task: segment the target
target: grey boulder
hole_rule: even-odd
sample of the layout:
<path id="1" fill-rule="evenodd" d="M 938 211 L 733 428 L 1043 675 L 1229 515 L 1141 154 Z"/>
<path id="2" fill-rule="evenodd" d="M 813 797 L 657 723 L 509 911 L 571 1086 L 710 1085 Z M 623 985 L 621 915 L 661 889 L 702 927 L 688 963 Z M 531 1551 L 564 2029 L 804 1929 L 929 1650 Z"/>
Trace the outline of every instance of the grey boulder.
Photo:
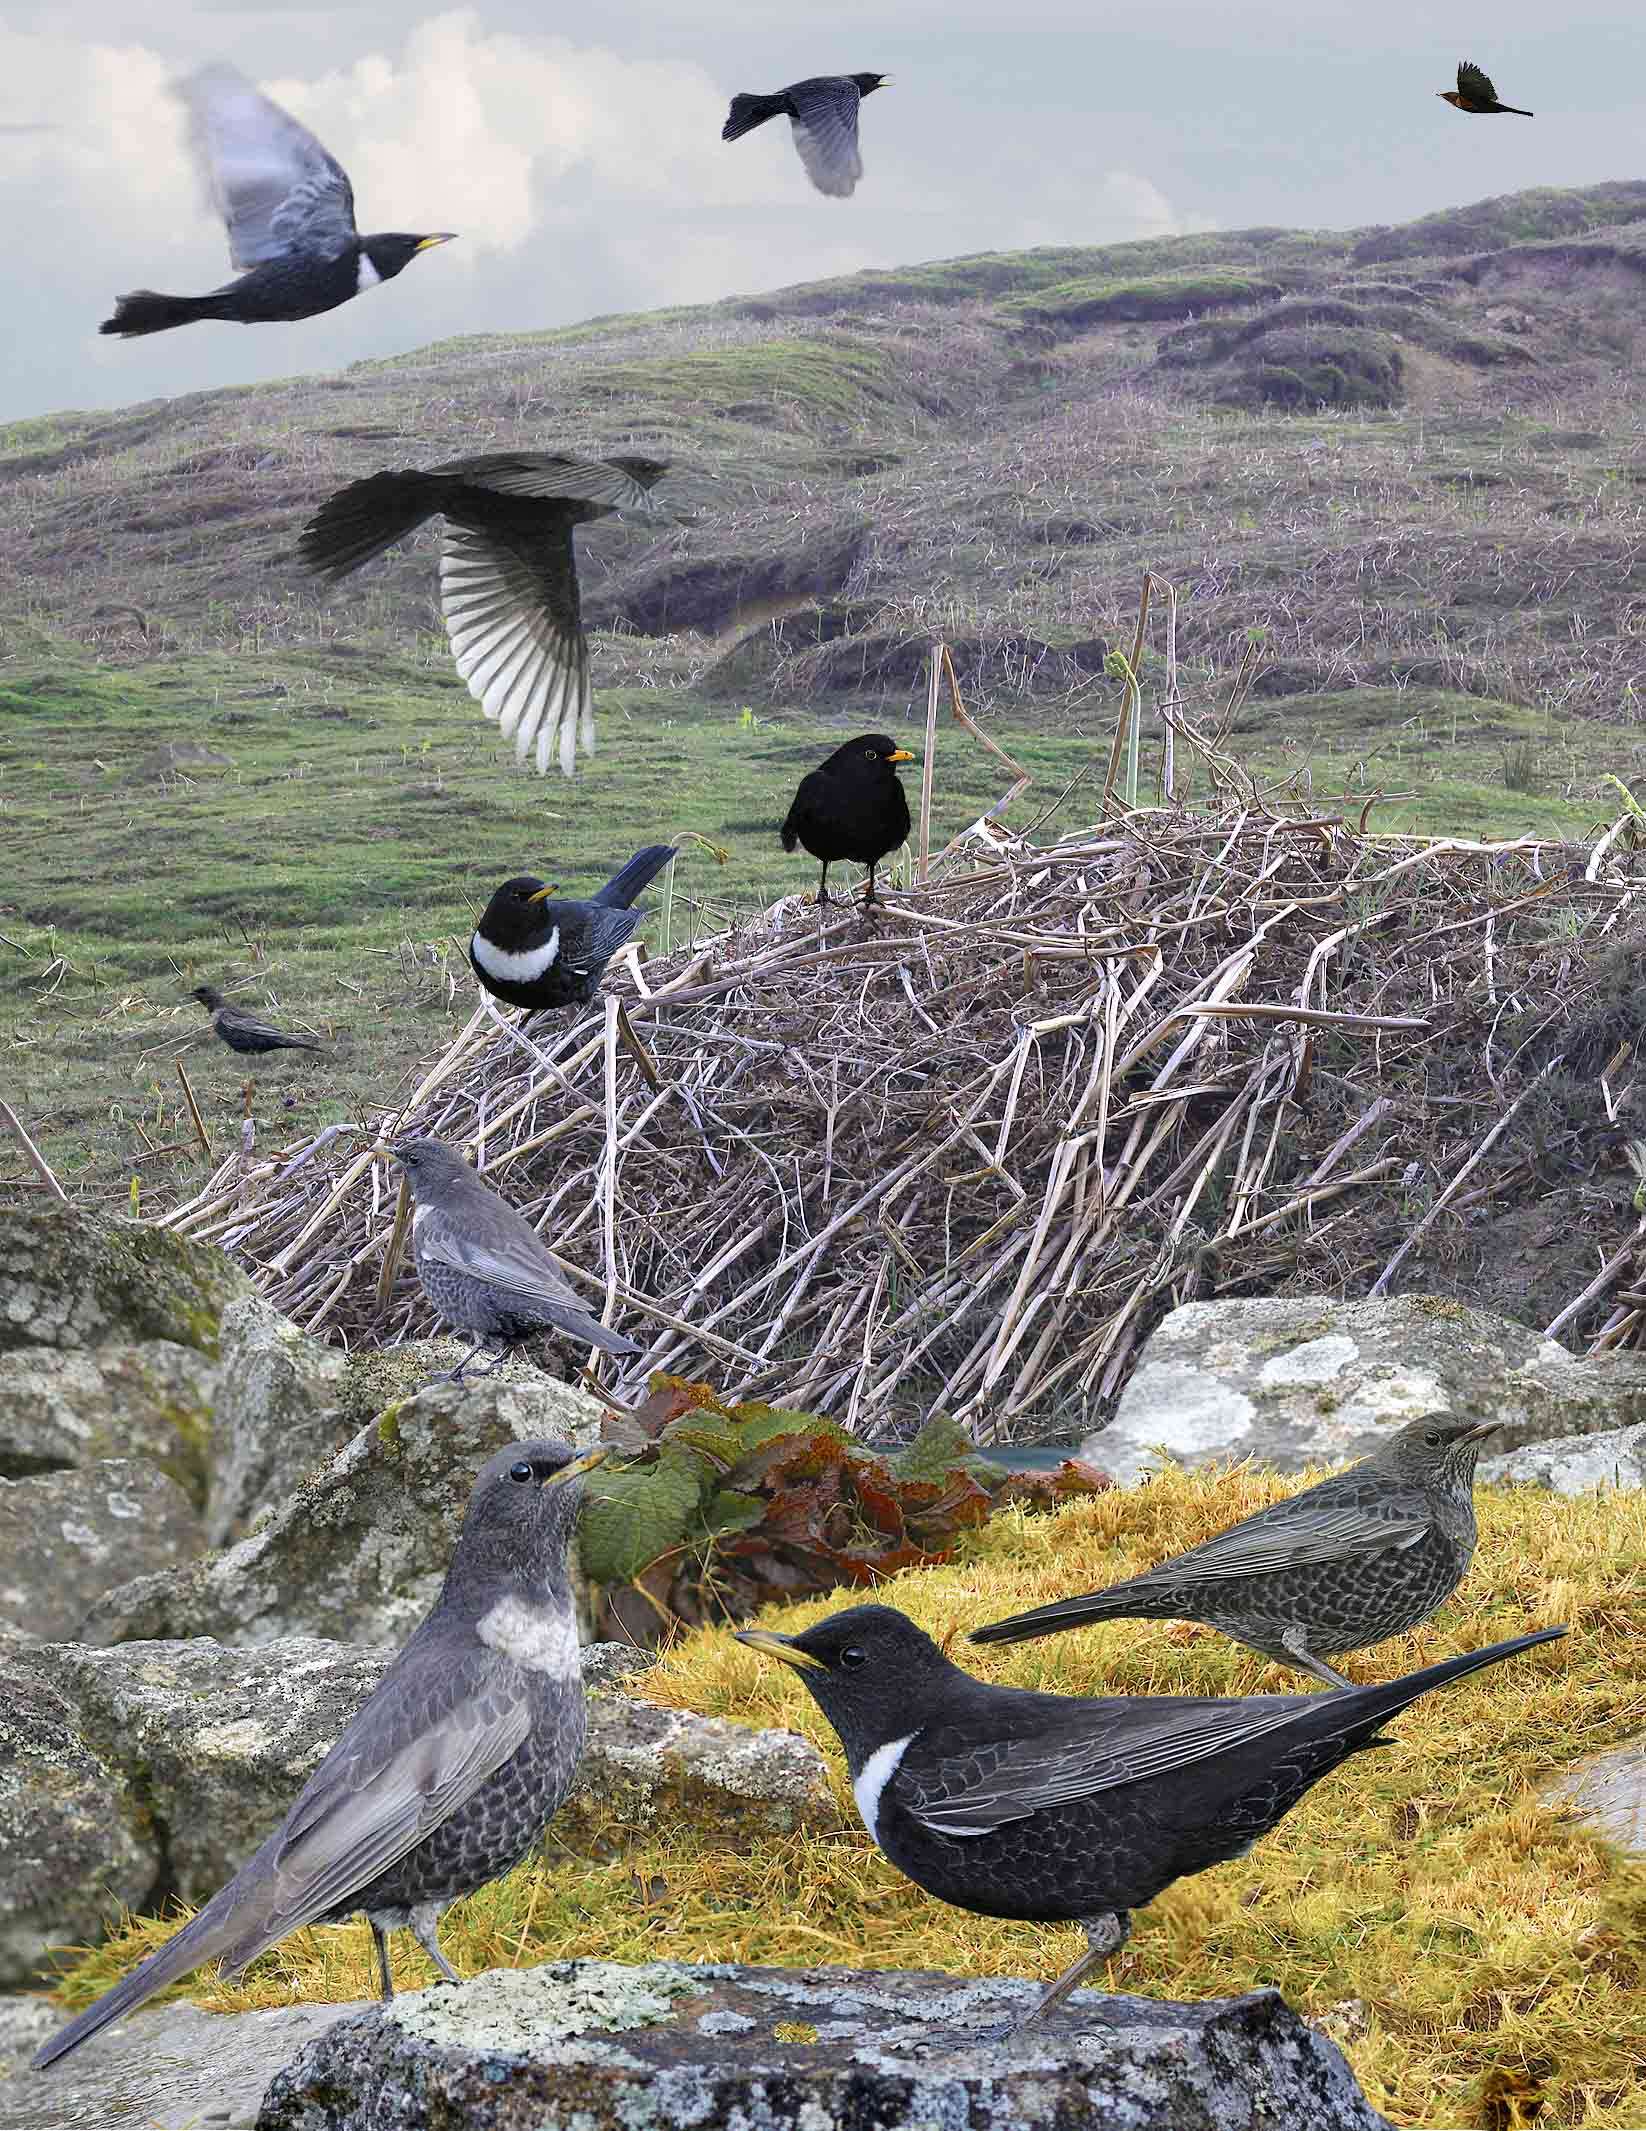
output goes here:
<path id="1" fill-rule="evenodd" d="M 49 1641 L 77 1638 L 91 1605 L 106 1591 L 137 1573 L 172 1570 L 198 1553 L 202 1544 L 201 1520 L 183 1489 L 159 1468 L 130 1459 L 108 1459 L 74 1469 L 46 1471 L 11 1481 L 0 1476 L 0 1630 Z"/>

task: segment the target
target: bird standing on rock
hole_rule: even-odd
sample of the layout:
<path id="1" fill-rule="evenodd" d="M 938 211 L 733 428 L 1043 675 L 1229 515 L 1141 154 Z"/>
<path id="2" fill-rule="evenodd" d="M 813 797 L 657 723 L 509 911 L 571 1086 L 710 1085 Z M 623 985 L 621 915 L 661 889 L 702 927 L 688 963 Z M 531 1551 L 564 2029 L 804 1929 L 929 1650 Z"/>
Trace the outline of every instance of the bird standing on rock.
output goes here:
<path id="1" fill-rule="evenodd" d="M 487 1346 L 501 1349 L 485 1375 L 516 1346 L 547 1330 L 614 1355 L 639 1354 L 638 1344 L 602 1324 L 582 1305 L 532 1225 L 480 1179 L 458 1150 L 434 1138 L 409 1135 L 373 1152 L 400 1165 L 415 1203 L 412 1224 L 415 1264 L 424 1294 L 442 1320 L 477 1341 L 447 1379 L 460 1384 L 470 1361 Z"/>
<path id="2" fill-rule="evenodd" d="M 1450 1597 L 1468 1571 L 1477 1542 L 1472 1490 L 1480 1449 L 1497 1424 L 1474 1425 L 1432 1416 L 1412 1421 L 1360 1463 L 1260 1512 L 1145 1574 L 1099 1591 L 1040 1607 L 973 1631 L 974 1643 L 1013 1642 L 1109 1619 L 1186 1619 L 1208 1625 L 1282 1664 L 1298 1667 L 1338 1690 L 1352 1684 L 1323 1657 L 1368 1647 L 1420 1626 Z"/>
<path id="3" fill-rule="evenodd" d="M 890 76 L 860 71 L 851 75 L 807 78 L 773 94 L 740 93 L 733 96 L 721 139 L 732 141 L 780 114 L 789 116 L 795 149 L 815 189 L 834 197 L 849 197 L 864 172 L 858 145 L 858 115 L 861 98 L 890 83 Z"/>
<path id="4" fill-rule="evenodd" d="M 1460 111 L 1471 114 L 1534 116 L 1533 112 L 1501 103 L 1491 79 L 1474 63 L 1465 61 L 1458 64 L 1456 89 L 1435 93 Z"/>
<path id="5" fill-rule="evenodd" d="M 754 1628 L 737 1639 L 791 1664 L 841 1739 L 861 1817 L 872 1838 L 897 1868 L 938 1899 L 982 1915 L 1084 1925 L 1089 1950 L 1053 1984 L 1022 2026 L 1040 2018 L 1126 1940 L 1130 1913 L 1181 1877 L 1242 1855 L 1351 1752 L 1382 1743 L 1381 1726 L 1426 1692 L 1566 1633 L 1553 1627 L 1442 1661 L 1394 1681 L 1335 1694 L 1231 1698 L 1071 1697 L 990 1686 L 959 1670 L 909 1618 L 888 1606 L 848 1608 L 794 1637 Z"/>
<path id="6" fill-rule="evenodd" d="M 593 700 L 573 538 L 576 527 L 619 512 L 656 516 L 653 493 L 668 470 L 665 463 L 638 456 L 586 462 L 558 454 L 508 453 L 457 460 L 425 470 L 380 471 L 335 493 L 303 530 L 298 555 L 308 567 L 337 581 L 438 513 L 446 519 L 439 569 L 441 606 L 455 662 L 472 695 L 524 760 L 533 747 L 541 774 L 557 754 L 562 773 L 572 775 L 579 738 L 586 753 L 594 752 Z"/>
<path id="7" fill-rule="evenodd" d="M 191 150 L 214 209 L 226 224 L 232 262 L 240 277 L 201 297 L 178 297 L 143 289 L 122 296 L 100 333 L 134 338 L 206 318 L 253 324 L 296 321 L 328 311 L 401 272 L 415 255 L 452 240 L 452 232 L 358 234 L 349 177 L 316 137 L 230 65 L 216 64 L 198 70 L 174 88 L 189 113 Z"/>
<path id="8" fill-rule="evenodd" d="M 291 1931 L 364 1911 L 373 1932 L 382 1998 L 393 1997 L 386 1934 L 408 1926 L 445 1979 L 460 1980 L 439 1949 L 438 1924 L 447 1906 L 522 1862 L 571 1786 L 587 1729 L 577 1626 L 566 1561 L 582 1498 L 581 1477 L 607 1454 L 529 1439 L 500 1450 L 480 1471 L 440 1596 L 433 1608 L 307 1782 L 279 1828 L 191 1922 L 44 2046 L 33 2063 L 46 2067 L 192 1969 L 216 1958 L 231 1976 Z"/>
<path id="9" fill-rule="evenodd" d="M 822 863 L 818 904 L 828 906 L 827 875 L 830 863 L 845 860 L 869 867 L 865 908 L 875 905 L 875 867 L 910 836 L 911 821 L 907 800 L 894 766 L 917 758 L 885 734 L 868 733 L 849 741 L 802 779 L 780 832 L 783 849 L 792 852 L 799 844 Z"/>
<path id="10" fill-rule="evenodd" d="M 589 900 L 559 900 L 557 890 L 533 876 L 517 876 L 495 890 L 469 942 L 469 960 L 482 987 L 500 1001 L 534 1011 L 588 1003 L 597 996 L 601 975 L 612 956 L 638 928 L 643 914 L 631 907 L 634 900 L 677 854 L 676 846 L 643 847 Z"/>
<path id="11" fill-rule="evenodd" d="M 215 987 L 204 985 L 195 988 L 190 995 L 209 1012 L 214 1032 L 229 1048 L 240 1054 L 259 1054 L 284 1049 L 320 1052 L 326 1047 L 316 1041 L 293 1036 L 227 1002 Z"/>

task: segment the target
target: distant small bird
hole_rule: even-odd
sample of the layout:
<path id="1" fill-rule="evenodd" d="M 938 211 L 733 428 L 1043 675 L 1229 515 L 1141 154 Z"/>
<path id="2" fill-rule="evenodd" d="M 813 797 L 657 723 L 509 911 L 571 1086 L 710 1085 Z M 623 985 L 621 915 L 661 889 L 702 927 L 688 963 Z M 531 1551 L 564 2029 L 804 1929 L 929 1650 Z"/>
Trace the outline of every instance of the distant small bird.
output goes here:
<path id="1" fill-rule="evenodd" d="M 799 843 L 822 864 L 818 902 L 828 905 L 827 874 L 830 863 L 844 860 L 869 867 L 866 907 L 876 903 L 874 868 L 909 837 L 911 822 L 907 799 L 894 765 L 917 759 L 885 734 L 869 733 L 848 741 L 801 781 L 780 832 L 783 849 L 792 852 Z"/>
<path id="2" fill-rule="evenodd" d="M 557 454 L 512 453 L 457 460 L 426 470 L 384 471 L 336 492 L 308 524 L 299 540 L 299 557 L 309 567 L 337 581 L 438 513 L 446 518 L 439 571 L 442 610 L 457 667 L 473 696 L 525 760 L 535 741 L 537 769 L 544 774 L 557 751 L 561 772 L 572 775 L 579 733 L 586 753 L 594 752 L 593 700 L 573 541 L 574 528 L 617 512 L 657 516 L 653 492 L 669 470 L 666 463 L 638 456 L 586 462 Z"/>
<path id="3" fill-rule="evenodd" d="M 490 1346 L 500 1350 L 485 1375 L 521 1343 L 546 1330 L 617 1356 L 642 1352 L 637 1343 L 607 1328 L 585 1309 L 531 1224 L 479 1178 L 458 1150 L 434 1138 L 410 1135 L 373 1151 L 400 1164 L 415 1202 L 412 1224 L 416 1268 L 426 1299 L 445 1322 L 477 1341 L 448 1379 L 460 1383 L 473 1357 Z"/>
<path id="4" fill-rule="evenodd" d="M 231 261 L 241 277 L 197 298 L 140 290 L 122 296 L 100 332 L 134 338 L 205 318 L 250 323 L 297 321 L 328 311 L 401 272 L 416 254 L 452 240 L 454 232 L 358 234 L 351 184 L 342 168 L 314 136 L 231 65 L 213 64 L 180 81 L 173 90 L 189 110 L 191 151 L 213 207 L 227 225 Z"/>
<path id="5" fill-rule="evenodd" d="M 1480 1449 L 1497 1424 L 1461 1424 L 1433 1416 L 1407 1423 L 1371 1456 L 1293 1497 L 1278 1502 L 1142 1575 L 1093 1593 L 1044 1606 L 973 1631 L 974 1643 L 1012 1642 L 1109 1619 L 1187 1619 L 1208 1625 L 1281 1663 L 1302 1668 L 1335 1689 L 1352 1685 L 1323 1656 L 1366 1648 L 1421 1625 L 1451 1596 L 1467 1572 L 1477 1543 L 1472 1491 Z"/>
<path id="6" fill-rule="evenodd" d="M 1497 93 L 1491 79 L 1475 63 L 1464 61 L 1458 65 L 1456 90 L 1436 92 L 1439 97 L 1461 111 L 1472 114 L 1503 114 L 1533 116 L 1533 112 L 1504 104 L 1498 100 Z"/>
<path id="7" fill-rule="evenodd" d="M 849 197 L 864 172 L 858 145 L 858 112 L 861 99 L 890 83 L 890 76 L 864 72 L 849 75 L 807 78 L 773 94 L 734 94 L 721 139 L 731 142 L 779 114 L 790 118 L 795 148 L 814 187 L 828 196 Z"/>
<path id="8" fill-rule="evenodd" d="M 293 1036 L 227 1002 L 215 987 L 204 985 L 194 989 L 190 995 L 209 1012 L 214 1032 L 228 1047 L 240 1054 L 257 1054 L 286 1049 L 322 1052 L 326 1047 L 317 1041 Z"/>
<path id="9" fill-rule="evenodd" d="M 863 1823 L 888 1860 L 930 1894 L 980 1915 L 1083 1925 L 1089 1948 L 1048 1990 L 1022 2026 L 1042 2017 L 1126 1940 L 1130 1914 L 1177 1879 L 1241 1855 L 1351 1752 L 1387 1742 L 1380 1727 L 1424 1693 L 1567 1632 L 1549 1628 L 1441 1661 L 1389 1683 L 1335 1693 L 1235 1698 L 1071 1697 L 990 1686 L 957 1669 L 911 1620 L 888 1606 L 864 1605 L 834 1614 L 796 1637 L 753 1628 L 737 1638 L 792 1665 L 841 1739 Z"/>
<path id="10" fill-rule="evenodd" d="M 649 846 L 636 853 L 603 888 L 586 901 L 558 899 L 558 890 L 531 876 L 516 876 L 495 890 L 469 942 L 469 960 L 482 987 L 499 1000 L 535 1011 L 587 1003 L 597 996 L 601 976 L 610 959 L 639 926 L 643 914 L 631 907 L 633 900 L 678 853 L 675 846 Z"/>
<path id="11" fill-rule="evenodd" d="M 460 1981 L 438 1945 L 439 1920 L 451 1903 L 511 1870 L 528 1855 L 571 1786 L 587 1730 L 576 1618 L 566 1559 L 582 1500 L 581 1476 L 607 1456 L 603 1446 L 581 1454 L 565 1443 L 527 1439 L 502 1449 L 481 1469 L 437 1603 L 315 1770 L 278 1829 L 192 1921 L 40 2049 L 33 2065 L 45 2068 L 179 1978 L 211 1959 L 234 1975 L 284 1936 L 308 1924 L 365 1913 L 374 1937 L 382 1998 L 393 1998 L 386 1934 L 409 1927 L 443 1977 Z"/>

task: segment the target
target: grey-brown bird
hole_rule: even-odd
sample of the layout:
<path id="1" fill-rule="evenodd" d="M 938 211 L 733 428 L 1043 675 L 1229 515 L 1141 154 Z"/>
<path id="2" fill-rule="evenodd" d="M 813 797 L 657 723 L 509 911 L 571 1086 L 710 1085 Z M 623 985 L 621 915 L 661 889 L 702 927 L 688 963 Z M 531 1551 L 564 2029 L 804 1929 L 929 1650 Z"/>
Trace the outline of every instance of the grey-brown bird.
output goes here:
<path id="1" fill-rule="evenodd" d="M 605 1458 L 604 1447 L 580 1454 L 565 1443 L 528 1439 L 500 1451 L 479 1472 L 440 1598 L 308 1780 L 278 1829 L 191 1922 L 54 2037 L 33 2061 L 44 2068 L 190 1970 L 214 1959 L 232 1976 L 292 1930 L 364 1912 L 373 1932 L 382 1998 L 393 1997 L 386 1934 L 409 1927 L 445 1979 L 460 1981 L 438 1945 L 438 1924 L 447 1906 L 522 1862 L 570 1788 L 585 1738 L 586 1714 L 567 1555 L 582 1500 L 581 1475 Z"/>
<path id="2" fill-rule="evenodd" d="M 414 1201 L 412 1224 L 415 1265 L 425 1295 L 441 1319 L 477 1342 L 447 1379 L 461 1384 L 470 1361 L 488 1347 L 499 1350 L 485 1375 L 516 1347 L 545 1330 L 620 1357 L 643 1351 L 631 1340 L 607 1327 L 585 1308 L 529 1222 L 480 1179 L 458 1150 L 434 1138 L 414 1134 L 374 1151 L 400 1165 Z"/>
<path id="3" fill-rule="evenodd" d="M 1506 105 L 1500 101 L 1490 78 L 1474 62 L 1464 61 L 1458 65 L 1456 89 L 1435 93 L 1443 100 L 1464 113 L 1482 115 L 1534 115 L 1531 111 Z"/>
<path id="4" fill-rule="evenodd" d="M 297 552 L 306 566 L 337 581 L 436 515 L 445 518 L 439 567 L 440 603 L 457 669 L 484 713 L 543 774 L 554 759 L 567 777 L 573 774 L 579 740 L 586 754 L 595 751 L 594 707 L 573 537 L 577 527 L 619 512 L 655 520 L 665 499 L 656 493 L 669 470 L 664 462 L 632 455 L 590 462 L 559 454 L 526 452 L 459 459 L 429 469 L 382 471 L 336 492 L 305 527 Z"/>
<path id="5" fill-rule="evenodd" d="M 325 1048 L 318 1042 L 291 1035 L 228 1002 L 214 986 L 202 985 L 192 991 L 190 995 L 208 1011 L 214 1032 L 225 1045 L 241 1055 L 253 1055 L 284 1049 L 318 1052 Z"/>
<path id="6" fill-rule="evenodd" d="M 1182 1619 L 1206 1624 L 1277 1661 L 1307 1671 L 1333 1689 L 1352 1685 L 1324 1659 L 1374 1645 L 1421 1625 L 1452 1595 L 1467 1572 L 1477 1543 L 1472 1488 L 1481 1447 L 1496 1425 L 1462 1423 L 1433 1416 L 1409 1422 L 1367 1459 L 1234 1525 L 1212 1539 L 1122 1584 L 1024 1612 L 973 1632 L 978 1643 L 1012 1642 L 1112 1619 Z"/>

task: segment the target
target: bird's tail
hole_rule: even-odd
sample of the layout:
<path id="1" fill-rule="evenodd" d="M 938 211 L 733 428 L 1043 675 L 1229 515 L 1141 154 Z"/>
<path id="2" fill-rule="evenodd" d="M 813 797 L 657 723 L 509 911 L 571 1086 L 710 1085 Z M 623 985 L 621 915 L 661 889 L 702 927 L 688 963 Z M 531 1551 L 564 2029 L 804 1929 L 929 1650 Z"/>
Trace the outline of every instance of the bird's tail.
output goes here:
<path id="1" fill-rule="evenodd" d="M 787 101 L 782 95 L 740 93 L 733 96 L 728 117 L 723 128 L 722 140 L 732 141 L 783 112 Z"/>
<path id="2" fill-rule="evenodd" d="M 282 1034 L 274 1047 L 290 1048 L 318 1053 L 323 1051 L 326 1047 L 320 1043 L 309 1039 L 301 1039 Z"/>
<path id="3" fill-rule="evenodd" d="M 677 848 L 671 845 L 648 846 L 636 853 L 590 900 L 602 906 L 618 909 L 629 909 L 637 897 L 677 854 Z"/>
<path id="4" fill-rule="evenodd" d="M 1061 1632 L 1106 1619 L 1163 1617 L 1154 1610 L 1154 1591 L 1140 1579 L 1104 1590 L 1049 1604 L 973 1630 L 967 1639 L 978 1644 L 1009 1643 Z"/>
<path id="5" fill-rule="evenodd" d="M 783 849 L 788 852 L 792 852 L 797 848 L 799 841 L 799 832 L 792 810 L 782 825 L 780 832 L 780 839 Z"/>
<path id="6" fill-rule="evenodd" d="M 603 1352 L 615 1355 L 630 1356 L 641 1353 L 643 1349 L 637 1342 L 610 1329 L 580 1310 L 569 1308 L 555 1314 L 555 1326 L 573 1340 L 586 1341 Z"/>
<path id="7" fill-rule="evenodd" d="M 440 506 L 440 480 L 416 471 L 388 471 L 357 481 L 333 495 L 307 524 L 298 542 L 298 556 L 306 567 L 334 578 L 343 577 L 411 532 Z"/>
<path id="8" fill-rule="evenodd" d="M 1480 1649 L 1440 1661 L 1389 1682 L 1307 1696 L 1309 1707 L 1298 1721 L 1308 1732 L 1346 1735 L 1353 1746 L 1376 1744 L 1378 1727 L 1429 1692 L 1538 1645 L 1565 1636 L 1565 1626 L 1555 1626 L 1486 1646 Z"/>
<path id="9" fill-rule="evenodd" d="M 145 1959 L 122 1980 L 51 2038 L 33 2058 L 33 2068 L 39 2070 L 50 2066 L 111 2023 L 129 2014 L 163 1988 L 226 1951 L 236 1934 L 231 1918 L 233 1882 L 170 1940 Z"/>
<path id="10" fill-rule="evenodd" d="M 149 290 L 137 290 L 118 297 L 113 315 L 100 324 L 100 334 L 136 337 L 166 330 L 199 320 L 221 315 L 215 296 L 192 297 L 172 296 Z"/>
<path id="11" fill-rule="evenodd" d="M 1511 115 L 1521 115 L 1532 117 L 1534 113 L 1519 107 L 1513 107 L 1498 105 L 1499 112 Z"/>

